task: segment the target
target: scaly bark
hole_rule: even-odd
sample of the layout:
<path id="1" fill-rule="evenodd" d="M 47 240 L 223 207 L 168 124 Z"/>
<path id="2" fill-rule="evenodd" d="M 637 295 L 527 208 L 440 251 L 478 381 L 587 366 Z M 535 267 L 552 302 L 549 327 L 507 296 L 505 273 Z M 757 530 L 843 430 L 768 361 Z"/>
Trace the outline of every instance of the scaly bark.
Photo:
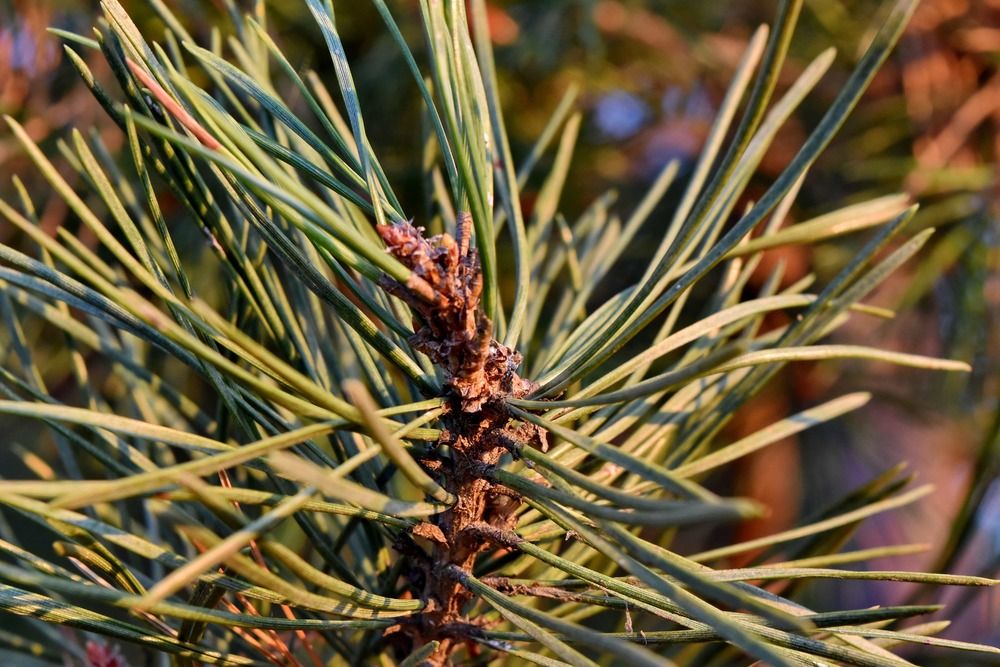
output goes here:
<path id="1" fill-rule="evenodd" d="M 389 634 L 408 638 L 403 647 L 417 648 L 434 639 L 440 642 L 439 648 L 425 663 L 434 666 L 448 664 L 450 656 L 462 645 L 462 628 L 472 628 L 464 612 L 473 595 L 450 573 L 453 567 L 470 574 L 478 556 L 491 544 L 477 528 L 486 525 L 502 531 L 512 530 L 521 502 L 517 495 L 481 477 L 483 468 L 496 465 L 512 441 L 541 443 L 542 433 L 534 426 L 510 420 L 504 405 L 506 396 L 524 397 L 534 386 L 516 373 L 522 359 L 519 353 L 493 339 L 492 323 L 481 308 L 482 275 L 477 251 L 470 247 L 470 218 L 464 213 L 458 220 L 457 240 L 446 234 L 424 239 L 421 229 L 405 222 L 377 228 L 391 253 L 407 266 L 419 281 L 432 287 L 433 299 L 421 298 L 411 286 L 387 280 L 383 283 L 387 290 L 407 301 L 421 324 L 409 341 L 414 348 L 424 353 L 445 372 L 450 409 L 442 418 L 443 434 L 437 445 L 448 450 L 449 457 L 424 461 L 425 465 L 458 500 L 451 509 L 417 526 L 396 545 L 411 565 L 405 570 L 408 578 L 427 606 L 417 618 L 392 628 Z"/>

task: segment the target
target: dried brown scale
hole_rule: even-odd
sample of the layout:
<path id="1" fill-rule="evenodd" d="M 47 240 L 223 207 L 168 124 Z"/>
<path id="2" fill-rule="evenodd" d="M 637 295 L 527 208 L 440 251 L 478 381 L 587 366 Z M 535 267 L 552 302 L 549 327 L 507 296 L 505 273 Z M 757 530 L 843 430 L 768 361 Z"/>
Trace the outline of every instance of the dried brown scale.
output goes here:
<path id="1" fill-rule="evenodd" d="M 432 302 L 422 299 L 406 286 L 387 279 L 382 282 L 391 293 L 404 299 L 420 319 L 421 326 L 409 340 L 414 348 L 426 354 L 446 372 L 448 385 L 458 398 L 458 407 L 465 412 L 477 412 L 489 401 L 499 401 L 508 396 L 522 397 L 532 389 L 531 383 L 520 378 L 516 372 L 522 358 L 518 352 L 492 339 L 492 323 L 480 307 L 482 279 L 478 253 L 470 247 L 468 236 L 469 222 L 464 214 L 459 225 L 459 242 L 446 234 L 424 239 L 422 229 L 406 222 L 378 226 L 377 230 L 390 252 L 422 282 L 428 284 L 435 295 Z"/>
<path id="2" fill-rule="evenodd" d="M 544 436 L 535 426 L 510 420 L 505 404 L 506 397 L 524 397 L 534 386 L 516 374 L 522 355 L 492 338 L 492 322 L 481 309 L 482 277 L 478 253 L 470 247 L 471 220 L 464 213 L 458 220 L 458 241 L 447 234 L 424 239 L 422 229 L 405 222 L 376 228 L 391 253 L 433 291 L 433 299 L 425 299 L 402 284 L 386 279 L 382 284 L 409 305 L 419 320 L 419 327 L 409 342 L 444 370 L 451 408 L 442 418 L 442 435 L 437 444 L 451 456 L 424 465 L 457 500 L 452 508 L 415 528 L 396 545 L 408 564 L 407 578 L 426 604 L 422 613 L 387 632 L 405 650 L 416 648 L 434 639 L 440 642 L 438 650 L 424 663 L 433 666 L 445 665 L 470 635 L 455 629 L 473 627 L 463 612 L 474 597 L 454 572 L 471 573 L 477 557 L 487 549 L 505 546 L 490 536 L 511 534 L 521 502 L 519 495 L 484 478 L 482 471 L 496 465 L 514 442 L 543 444 Z"/>

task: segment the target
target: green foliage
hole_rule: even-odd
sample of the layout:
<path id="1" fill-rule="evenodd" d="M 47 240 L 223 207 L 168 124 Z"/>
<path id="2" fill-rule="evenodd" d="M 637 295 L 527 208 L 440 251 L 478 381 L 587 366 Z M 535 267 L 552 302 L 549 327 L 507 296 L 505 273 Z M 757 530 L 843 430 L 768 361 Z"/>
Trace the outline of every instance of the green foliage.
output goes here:
<path id="1" fill-rule="evenodd" d="M 686 526 L 738 520 L 767 511 L 747 499 L 721 497 L 703 485 L 709 474 L 765 446 L 863 406 L 870 396 L 857 392 L 814 406 L 733 443 L 718 437 L 732 414 L 787 362 L 808 359 L 869 359 L 938 371 L 965 372 L 964 363 L 820 342 L 849 318 L 892 316 L 862 302 L 873 288 L 919 251 L 931 232 L 894 242 L 915 211 L 902 196 L 881 197 L 779 229 L 813 163 L 834 136 L 899 37 L 915 2 L 896 1 L 840 94 L 781 175 L 750 208 L 734 210 L 773 139 L 833 62 L 825 51 L 778 98 L 774 93 L 802 2 L 784 1 L 773 30 L 759 29 L 748 45 L 695 170 L 665 225 L 654 212 L 678 176 L 678 164 L 667 165 L 641 204 L 623 219 L 605 195 L 572 222 L 558 212 L 580 123 L 569 94 L 536 146 L 518 167 L 508 145 L 482 1 L 420 1 L 425 47 L 413 52 L 383 0 L 372 0 L 414 77 L 418 97 L 401 103 L 424 105 L 425 228 L 448 233 L 428 240 L 415 230 L 371 143 L 330 0 L 305 0 L 332 57 L 337 96 L 312 72 L 300 73 L 268 35 L 263 2 L 241 17 L 231 3 L 232 30 L 200 48 L 162 2 L 151 2 L 167 27 L 161 44 L 147 41 L 116 0 L 105 0 L 93 39 L 64 33 L 71 62 L 127 139 L 126 164 L 117 164 L 96 135 L 75 134 L 59 147 L 76 172 L 67 180 L 12 118 L 11 132 L 97 244 L 96 250 L 62 229 L 54 238 L 40 230 L 33 196 L 17 180 L 18 206 L 0 202 L 0 214 L 39 247 L 38 258 L 0 246 L 0 309 L 10 345 L 0 376 L 0 413 L 38 420 L 51 427 L 59 460 L 54 467 L 19 449 L 30 478 L 3 482 L 0 503 L 17 520 L 0 526 L 0 606 L 6 612 L 98 633 L 173 656 L 174 664 L 468 664 L 495 659 L 545 665 L 723 663 L 909 665 L 886 648 L 912 642 L 995 655 L 999 650 L 936 638 L 941 624 L 900 625 L 936 606 L 900 606 L 820 612 L 799 601 L 799 580 L 834 578 L 983 586 L 996 582 L 971 576 L 843 569 L 839 566 L 915 550 L 911 544 L 840 553 L 858 522 L 926 497 L 895 469 L 833 501 L 825 512 L 786 532 L 684 555 L 673 545 Z M 757 295 L 745 287 L 766 249 L 872 230 L 872 238 L 822 290 L 807 279 L 779 291 L 780 265 Z M 639 280 L 592 308 L 596 289 L 612 282 L 626 247 L 644 225 L 658 225 L 659 242 Z M 62 336 L 62 357 L 83 408 L 50 387 L 37 350 L 47 336 Z M 115 91 L 94 76 L 76 50 L 99 50 L 115 76 Z M 189 256 L 177 241 L 191 222 L 205 235 L 208 261 Z M 542 183 L 531 214 L 521 208 L 520 190 L 531 177 Z M 765 315 L 791 312 L 791 324 L 765 330 Z M 116 395 L 98 391 L 93 373 L 116 379 Z M 207 388 L 214 401 L 192 399 L 195 387 Z M 36 549 L 35 524 L 52 546 Z M 549 173 L 535 173 L 551 151 Z"/>

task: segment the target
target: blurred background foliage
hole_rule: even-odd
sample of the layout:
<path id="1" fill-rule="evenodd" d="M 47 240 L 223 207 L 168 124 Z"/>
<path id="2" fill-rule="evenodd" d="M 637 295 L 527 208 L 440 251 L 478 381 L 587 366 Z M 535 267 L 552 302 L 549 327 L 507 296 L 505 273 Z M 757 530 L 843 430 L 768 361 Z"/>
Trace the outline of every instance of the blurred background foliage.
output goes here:
<path id="1" fill-rule="evenodd" d="M 786 224 L 824 213 L 832 204 L 903 191 L 922 204 L 911 231 L 934 225 L 939 230 L 920 262 L 913 262 L 875 294 L 872 303 L 901 311 L 891 322 L 865 318 L 838 334 L 839 340 L 971 361 L 973 374 L 931 374 L 879 364 L 816 363 L 791 365 L 732 422 L 733 435 L 756 430 L 834 393 L 864 388 L 876 391 L 876 399 L 863 411 L 760 452 L 719 485 L 783 510 L 737 528 L 739 540 L 786 528 L 824 503 L 832 486 L 861 485 L 901 458 L 908 461 L 912 474 L 937 486 L 938 493 L 912 510 L 870 520 L 851 538 L 859 549 L 893 539 L 931 544 L 929 551 L 873 566 L 916 569 L 936 566 L 995 577 L 1000 569 L 1000 420 L 1000 209 L 997 173 L 1000 146 L 1000 0 L 923 0 L 900 45 L 832 146 L 813 169 Z M 564 196 L 564 210 L 577 213 L 611 188 L 628 210 L 670 158 L 696 158 L 735 63 L 755 27 L 773 18 L 773 2 L 662 0 L 498 0 L 490 4 L 491 26 L 514 155 L 524 157 L 559 103 L 569 102 L 586 113 Z M 90 3 L 82 0 L 0 0 L 0 111 L 21 120 L 30 135 L 54 155 L 67 127 L 95 128 L 113 157 L 123 141 L 66 63 L 58 40 L 45 32 L 48 25 L 85 33 L 92 21 Z M 369 119 L 369 133 L 407 210 L 416 211 L 421 187 L 421 111 L 404 103 L 415 90 L 373 7 L 357 0 L 337 3 L 338 17 Z M 863 31 L 880 8 L 878 0 L 807 0 L 785 72 L 786 84 L 828 44 L 839 47 L 835 67 L 784 130 L 758 172 L 758 192 L 783 168 L 847 76 L 865 41 Z M 271 2 L 270 26 L 294 63 L 323 70 L 325 50 L 302 2 Z M 788 284 L 814 271 L 822 282 L 857 249 L 851 236 L 813 248 L 791 246 L 770 252 L 757 271 L 762 280 L 781 261 Z M 944 591 L 957 623 L 952 638 L 1000 644 L 1000 592 Z M 864 582 L 829 585 L 809 584 L 818 603 L 838 595 L 837 605 L 887 604 L 924 598 L 924 591 L 898 584 L 883 589 Z M 227 12 L 222 1 L 164 0 L 201 40 Z M 10 136 L 0 136 L 0 196 L 11 195 L 10 178 L 16 173 L 31 187 L 38 182 Z M 90 242 L 59 199 L 51 198 L 39 213 L 50 234 L 62 226 Z M 49 435 L 24 423 L 0 424 L 13 442 L 40 448 Z M 55 388 L 70 363 L 56 337 L 42 367 Z M 397 2 L 411 44 L 421 43 L 415 2 Z M 196 265 L 207 244 L 195 232 L 179 240 L 185 261 Z M 124 3 L 156 35 L 158 18 L 144 0 Z M 639 236 L 628 251 L 641 270 L 651 238 Z M 523 190 L 527 213 L 538 182 Z M 0 240 L 11 243 L 15 231 L 0 225 Z M 99 78 L 108 76 L 96 59 L 90 64 Z M 969 495 L 971 511 L 955 516 Z"/>

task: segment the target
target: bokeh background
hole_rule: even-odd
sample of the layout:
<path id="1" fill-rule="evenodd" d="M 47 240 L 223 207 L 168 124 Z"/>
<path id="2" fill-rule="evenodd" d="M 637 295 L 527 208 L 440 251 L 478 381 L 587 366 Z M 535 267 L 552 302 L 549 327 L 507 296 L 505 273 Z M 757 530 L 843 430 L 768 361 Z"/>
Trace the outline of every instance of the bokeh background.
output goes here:
<path id="1" fill-rule="evenodd" d="M 881 515 L 863 525 L 850 542 L 855 549 L 893 542 L 927 543 L 926 552 L 872 563 L 877 568 L 935 568 L 997 577 L 1000 566 L 1000 233 L 997 168 L 1000 152 L 1000 0 L 923 0 L 899 47 L 832 146 L 811 171 L 788 222 L 805 219 L 841 204 L 904 191 L 922 205 L 910 232 L 933 226 L 938 229 L 921 260 L 905 267 L 870 299 L 873 303 L 901 311 L 891 322 L 865 318 L 837 334 L 839 341 L 967 360 L 975 369 L 971 375 L 941 375 L 871 363 L 799 364 L 789 368 L 735 418 L 727 436 L 750 432 L 833 395 L 861 388 L 877 396 L 864 410 L 761 451 L 722 483 L 777 508 L 769 517 L 739 527 L 740 540 L 790 527 L 845 486 L 858 486 L 903 460 L 916 481 L 936 484 L 937 494 L 906 510 Z M 576 106 L 586 113 L 562 208 L 571 218 L 608 189 L 617 190 L 620 210 L 629 210 L 669 158 L 693 164 L 736 62 L 754 28 L 772 18 L 776 1 L 604 0 L 492 1 L 490 21 L 515 157 L 525 155 L 567 90 L 577 89 Z M 59 40 L 45 32 L 48 25 L 86 34 L 95 9 L 82 0 L 0 0 L 0 112 L 14 116 L 53 155 L 70 127 L 95 128 L 113 156 L 123 141 L 66 63 Z M 335 2 L 375 147 L 409 210 L 420 211 L 420 117 L 409 76 L 369 2 Z M 808 60 L 830 45 L 837 47 L 837 63 L 778 138 L 748 194 L 760 193 L 789 160 L 845 80 L 884 4 L 874 0 L 806 0 L 785 73 L 788 84 Z M 956 621 L 944 636 L 1000 645 L 1000 592 L 949 590 L 939 594 L 902 584 L 816 583 L 806 591 L 819 608 L 941 599 Z M 301 2 L 269 2 L 270 24 L 293 61 L 323 71 L 326 51 Z M 822 283 L 852 254 L 860 240 L 850 237 L 810 249 L 794 247 L 772 251 L 759 269 L 762 278 L 776 262 L 785 262 L 787 283 L 814 271 Z M 76 228 L 60 201 L 51 198 L 5 130 L 0 130 L 0 196 L 11 196 L 10 176 L 18 174 L 36 195 L 45 229 Z M 199 39 L 208 41 L 212 22 L 226 20 L 223 1 L 164 0 Z M 22 423 L 0 423 L 13 442 L 39 448 L 45 435 Z M 157 36 L 158 21 L 144 0 L 122 0 L 142 25 Z M 415 1 L 391 3 L 418 44 Z M 55 343 L 45 367 L 55 388 L 66 363 Z M 628 252 L 641 269 L 650 238 L 639 237 Z M 12 230 L 0 222 L 0 242 L 19 243 Z M 181 252 L 199 253 L 203 244 L 194 233 Z M 90 64 L 99 78 L 109 76 L 95 58 Z M 0 347 L 0 362 L 13 353 Z M 531 185 L 523 193 L 530 209 Z"/>

